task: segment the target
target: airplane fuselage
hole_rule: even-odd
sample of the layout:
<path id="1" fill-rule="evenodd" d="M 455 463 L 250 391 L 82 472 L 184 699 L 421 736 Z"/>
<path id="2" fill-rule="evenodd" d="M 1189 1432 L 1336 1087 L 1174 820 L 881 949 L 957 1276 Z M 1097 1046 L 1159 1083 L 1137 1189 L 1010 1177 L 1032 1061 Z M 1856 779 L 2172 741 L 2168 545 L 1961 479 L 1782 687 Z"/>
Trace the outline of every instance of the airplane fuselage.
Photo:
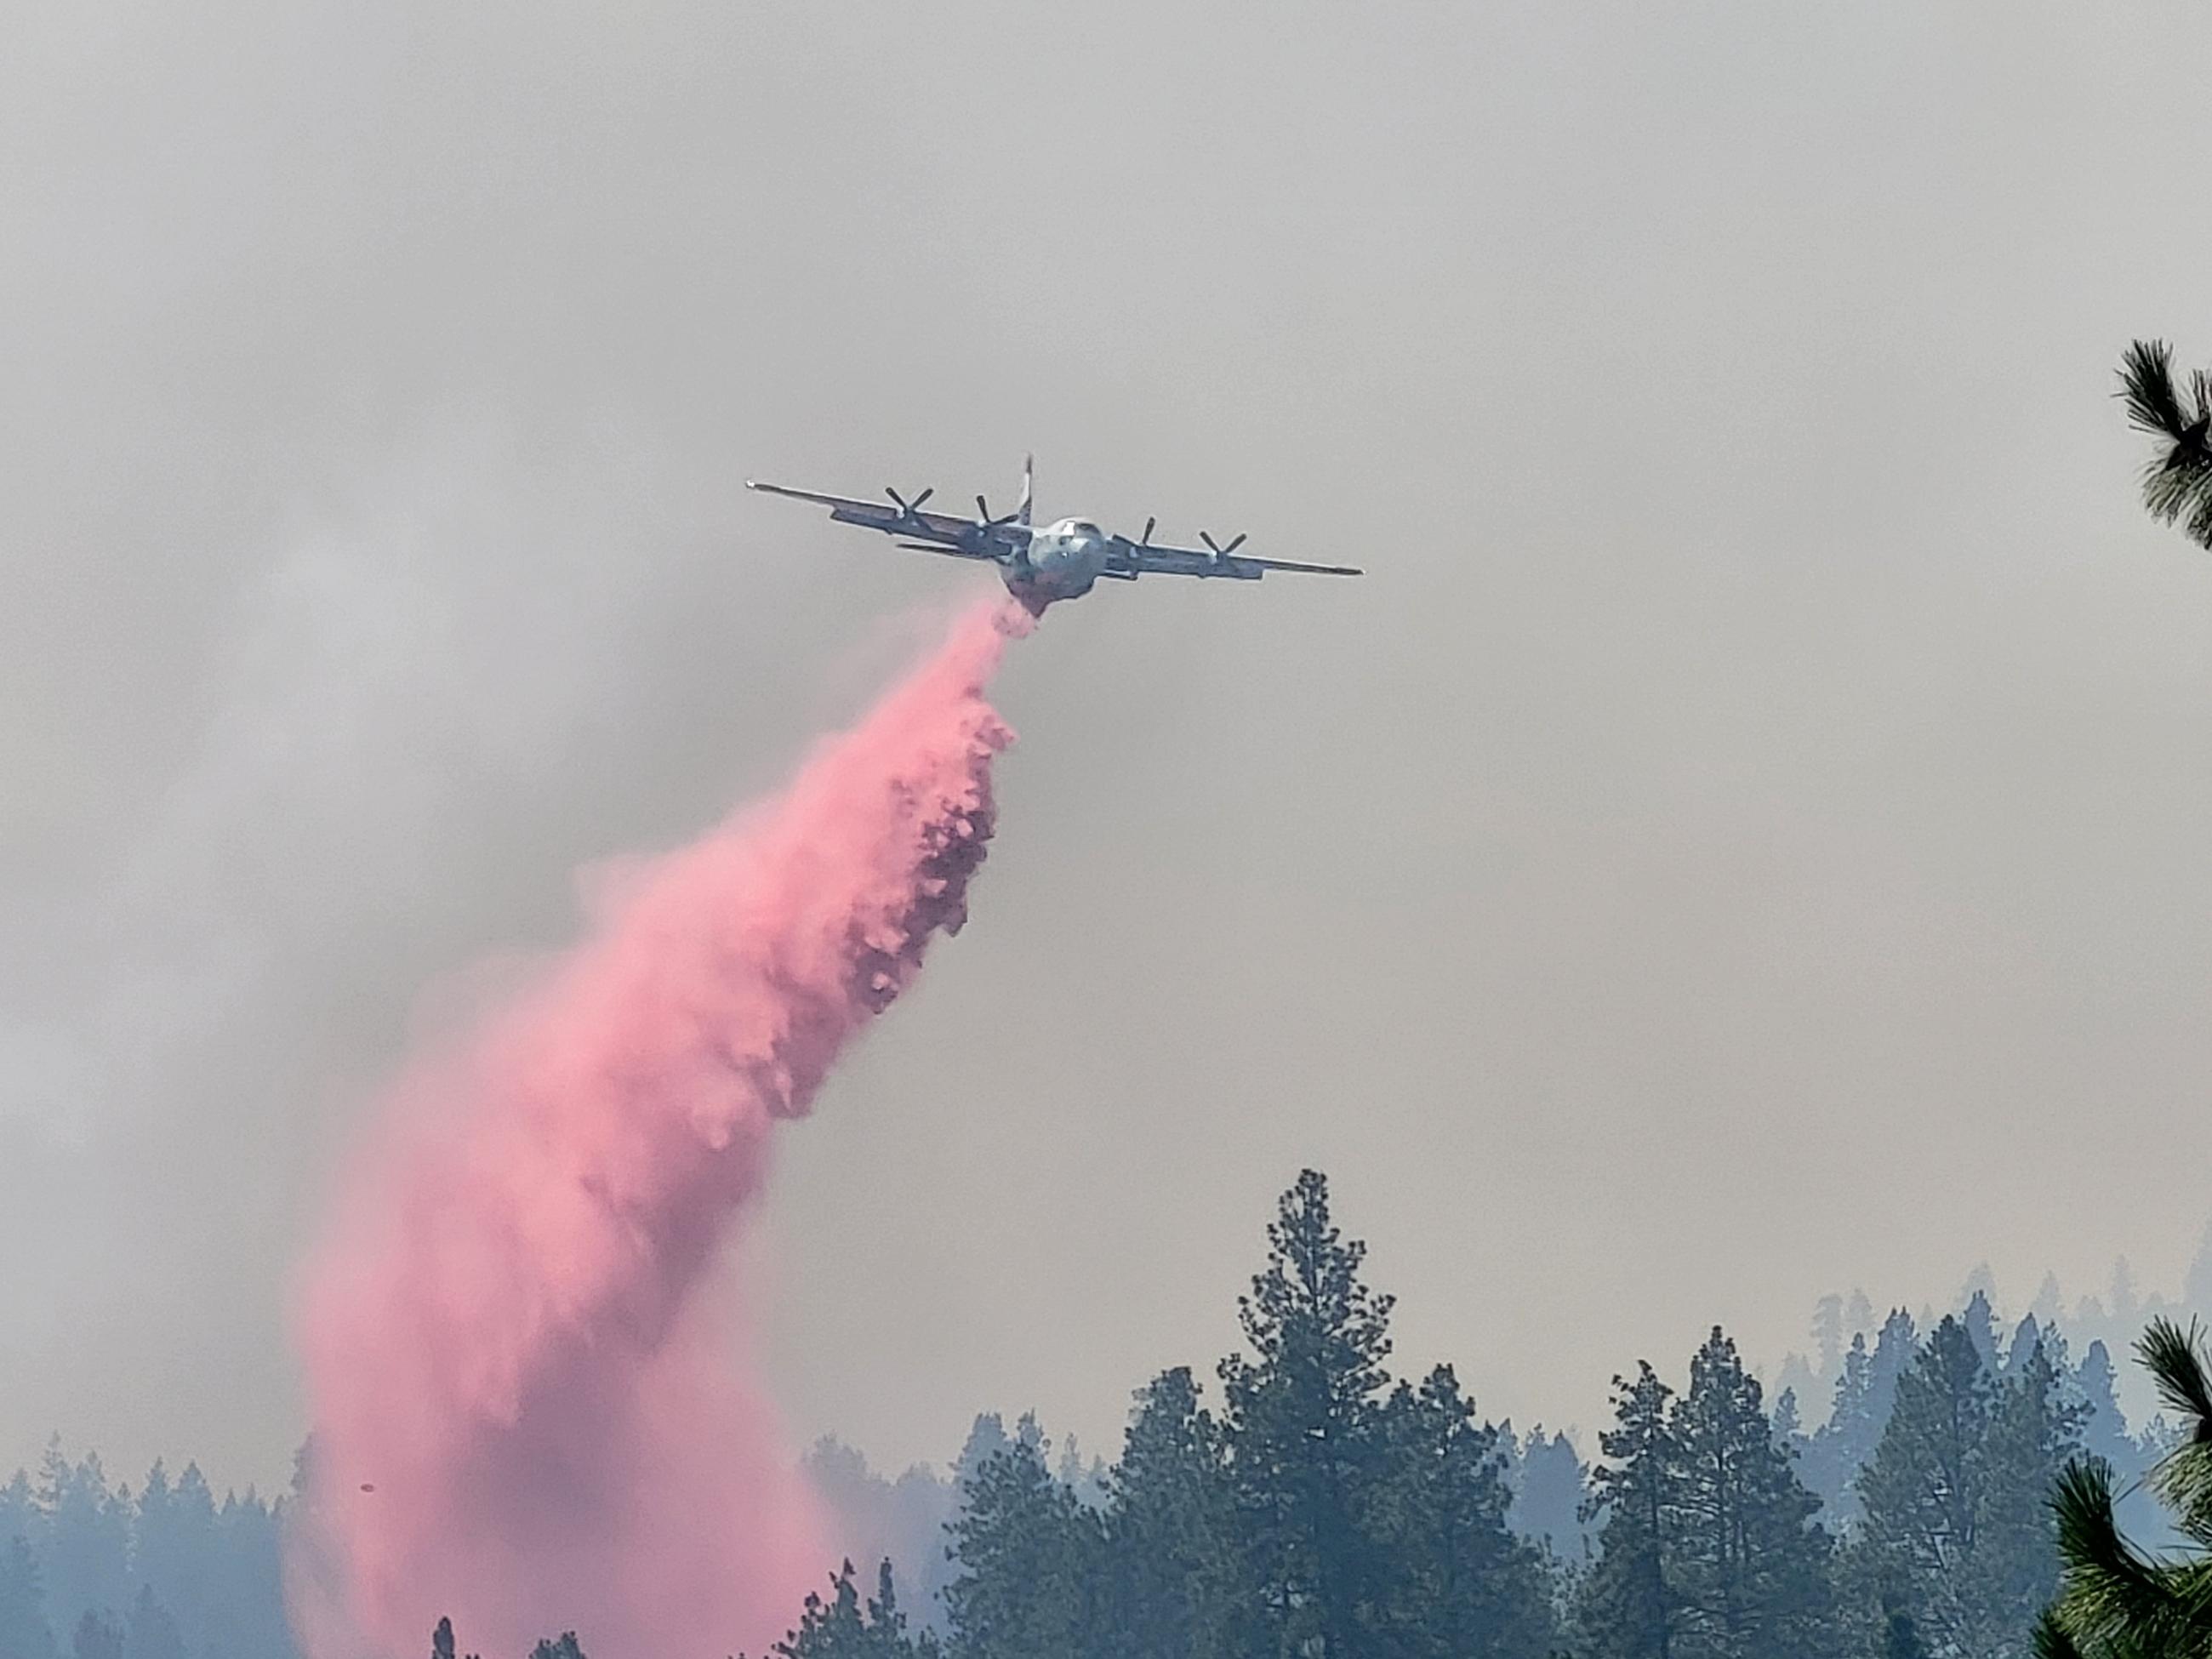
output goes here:
<path id="1" fill-rule="evenodd" d="M 1031 534 L 1026 548 L 1000 567 L 1001 576 L 1010 592 L 1035 615 L 1051 603 L 1086 595 L 1108 568 L 1112 539 L 1093 521 L 1066 518 Z"/>

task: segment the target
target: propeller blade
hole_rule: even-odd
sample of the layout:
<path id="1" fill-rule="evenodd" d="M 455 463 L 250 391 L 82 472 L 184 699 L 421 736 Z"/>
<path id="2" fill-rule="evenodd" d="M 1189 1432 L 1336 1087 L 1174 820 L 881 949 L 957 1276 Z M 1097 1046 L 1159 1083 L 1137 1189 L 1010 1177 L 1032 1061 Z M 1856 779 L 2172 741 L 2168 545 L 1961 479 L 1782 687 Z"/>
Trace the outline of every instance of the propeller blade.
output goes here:
<path id="1" fill-rule="evenodd" d="M 933 488 L 927 488 L 916 496 L 908 510 L 913 512 L 918 512 L 922 506 L 934 494 Z"/>
<path id="2" fill-rule="evenodd" d="M 885 495 L 902 512 L 909 510 L 907 503 L 896 489 L 887 486 L 884 489 Z"/>
<path id="3" fill-rule="evenodd" d="M 1220 550 L 1222 556 L 1226 557 L 1231 555 L 1249 538 L 1245 533 L 1239 533 L 1230 542 L 1226 547 Z"/>
<path id="4" fill-rule="evenodd" d="M 987 524 L 994 522 L 985 496 L 980 494 L 975 498 L 977 507 L 980 518 Z"/>
<path id="5" fill-rule="evenodd" d="M 1139 545 L 1148 546 L 1151 536 L 1153 532 L 1157 521 L 1155 517 L 1148 517 Z"/>

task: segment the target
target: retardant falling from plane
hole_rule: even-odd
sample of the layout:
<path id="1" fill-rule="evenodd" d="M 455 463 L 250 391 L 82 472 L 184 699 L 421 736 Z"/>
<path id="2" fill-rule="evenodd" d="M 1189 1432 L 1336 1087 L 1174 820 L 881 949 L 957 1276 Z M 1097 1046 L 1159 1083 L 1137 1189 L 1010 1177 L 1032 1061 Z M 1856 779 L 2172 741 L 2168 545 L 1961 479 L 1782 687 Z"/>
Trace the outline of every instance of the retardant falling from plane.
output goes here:
<path id="1" fill-rule="evenodd" d="M 776 1121 L 804 1115 L 841 1048 L 912 980 L 935 933 L 957 931 L 993 827 L 992 758 L 1012 738 L 982 695 L 1019 612 L 975 612 L 853 731 L 821 748 L 781 796 L 625 877 L 590 936 L 459 1043 L 416 1064 L 392 1091 L 368 1144 L 343 1172 L 331 1222 L 303 1273 L 300 1326 L 313 1425 L 307 1522 L 291 1566 L 295 1613 L 316 1659 L 414 1654 L 442 1614 L 484 1654 L 521 1654 L 538 1636 L 574 1628 L 590 1652 L 713 1659 L 780 1632 L 830 1562 L 820 1520 L 752 1379 L 732 1372 L 731 1334 L 696 1295 L 763 1180 Z"/>

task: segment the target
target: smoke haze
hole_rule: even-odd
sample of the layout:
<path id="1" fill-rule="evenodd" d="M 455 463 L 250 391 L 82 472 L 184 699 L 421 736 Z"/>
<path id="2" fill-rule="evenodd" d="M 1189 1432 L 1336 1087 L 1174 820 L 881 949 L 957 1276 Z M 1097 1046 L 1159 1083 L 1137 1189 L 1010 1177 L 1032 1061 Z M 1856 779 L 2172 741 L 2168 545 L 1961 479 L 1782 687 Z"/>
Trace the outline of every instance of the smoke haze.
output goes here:
<path id="1" fill-rule="evenodd" d="M 2176 1286 L 2203 1222 L 2212 1142 L 2212 563 L 2142 516 L 2112 370 L 2135 332 L 2212 361 L 2212 228 L 2174 190 L 2200 150 L 2212 23 L 2184 0 L 1924 7 L 1115 4 L 428 4 L 426 0 L 14 0 L 0 14 L 0 1470 L 61 1431 L 135 1479 L 159 1450 L 277 1488 L 308 1415 L 284 1334 L 286 1286 L 338 1158 L 414 1038 L 420 994 L 491 951 L 564 939 L 576 866 L 681 838 L 788 771 L 805 734 L 844 723 L 915 640 L 898 618 L 988 578 L 743 495 L 743 477 L 1005 498 L 1033 448 L 1042 507 L 1369 567 L 1362 582 L 1117 587 L 1066 609 L 1000 683 L 1026 749 L 979 927 L 830 1083 L 759 1209 L 748 1259 L 807 1296 L 761 1306 L 763 1383 L 802 1440 L 832 1429 L 890 1469 L 957 1449 L 978 1408 L 1027 1407 L 1110 1451 L 1132 1388 L 1160 1365 L 1225 1352 L 1258 1218 L 1302 1164 L 1326 1168 L 1400 1304 L 1401 1355 L 1452 1358 L 1486 1413 L 1595 1424 L 1609 1375 L 1726 1323 L 1754 1356 L 1798 1347 L 1814 1288 L 1941 1303 L 1981 1260 L 2008 1286 L 2100 1285 L 2115 1255 Z"/>

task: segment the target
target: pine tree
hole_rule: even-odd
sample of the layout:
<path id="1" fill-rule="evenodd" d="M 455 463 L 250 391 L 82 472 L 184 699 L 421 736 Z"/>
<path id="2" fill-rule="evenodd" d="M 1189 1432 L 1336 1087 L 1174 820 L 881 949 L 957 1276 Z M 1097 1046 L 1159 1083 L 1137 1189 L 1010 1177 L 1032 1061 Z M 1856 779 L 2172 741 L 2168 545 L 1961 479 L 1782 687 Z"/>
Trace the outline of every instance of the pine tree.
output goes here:
<path id="1" fill-rule="evenodd" d="M 1999 1369 L 1994 1308 L 1989 1289 L 1978 1285 L 1967 1299 L 1959 1318 L 1985 1369 L 1994 1372 Z M 1985 1266 L 1978 1270 L 1978 1277 L 1986 1280 L 1990 1270 Z"/>
<path id="2" fill-rule="evenodd" d="M 1872 1414 L 1873 1363 L 1863 1333 L 1854 1333 L 1841 1359 L 1828 1419 L 1807 1441 L 1802 1457 L 1803 1479 L 1831 1516 L 1842 1519 L 1855 1509 L 1855 1498 L 1850 1491 L 1851 1480 L 1879 1440 L 1880 1426 Z"/>
<path id="3" fill-rule="evenodd" d="M 1671 1558 L 1679 1637 L 1673 1652 L 1721 1659 L 1805 1659 L 1825 1646 L 1832 1612 L 1828 1572 L 1829 1540 L 1811 1520 L 1820 1504 L 1798 1480 L 1764 1412 L 1759 1384 L 1744 1370 L 1733 1342 L 1717 1327 L 1692 1362 L 1689 1387 L 1671 1406 L 1668 1427 L 1677 1471 L 1662 1521 L 1662 1559 Z"/>
<path id="4" fill-rule="evenodd" d="M 1463 1395 L 1450 1367 L 1438 1366 L 1417 1389 L 1401 1382 L 1385 1407 L 1383 1432 L 1389 1452 L 1389 1474 L 1370 1515 L 1384 1566 L 1384 1583 L 1374 1620 L 1376 1650 L 1417 1659 L 1455 1659 L 1478 1653 L 1500 1659 L 1540 1659 L 1553 1648 L 1553 1622 L 1543 1571 L 1536 1552 L 1513 1534 L 1505 1522 L 1510 1500 L 1495 1430 L 1477 1424 L 1474 1404 Z"/>
<path id="5" fill-rule="evenodd" d="M 1811 1328 L 1818 1357 L 1820 1376 L 1832 1376 L 1840 1360 L 1845 1339 L 1844 1303 L 1841 1295 L 1832 1292 L 1823 1296 L 1816 1305 Z"/>
<path id="6" fill-rule="evenodd" d="M 816 1592 L 807 1595 L 799 1626 L 770 1649 L 771 1659 L 917 1659 L 939 1653 L 935 1639 L 928 1635 L 909 1636 L 905 1616 L 897 1606 L 892 1568 L 888 1559 L 879 1563 L 877 1594 L 863 1602 L 854 1583 L 854 1566 L 848 1559 L 832 1578 L 830 1598 L 826 1601 Z"/>
<path id="7" fill-rule="evenodd" d="M 9 1540 L 19 1537 L 29 1543 L 38 1534 L 38 1510 L 36 1495 L 26 1472 L 19 1468 L 10 1481 L 0 1488 L 0 1549 L 3 1549 Z"/>
<path id="8" fill-rule="evenodd" d="M 2079 1453 L 2081 1428 L 2087 1410 L 2072 1395 L 2061 1370 L 2065 1358 L 2054 1334 L 2038 1340 L 2024 1354 L 2010 1356 L 2008 1374 L 1999 1391 L 1986 1451 L 1987 1485 L 1981 1531 L 1983 1601 L 1989 1621 L 2007 1639 L 2024 1643 L 2039 1613 L 2057 1591 L 2058 1564 L 2051 1497 L 2062 1470 Z"/>
<path id="9" fill-rule="evenodd" d="M 1310 1169 L 1283 1197 L 1269 1231 L 1268 1265 L 1239 1303 L 1240 1322 L 1252 1355 L 1232 1357 L 1220 1367 L 1241 1526 L 1251 1551 L 1259 1629 L 1250 1650 L 1348 1659 L 1373 1651 L 1366 1632 L 1379 1602 L 1383 1568 L 1369 1528 L 1367 1513 L 1381 1480 L 1378 1395 L 1385 1386 L 1391 1298 L 1370 1289 L 1360 1278 L 1364 1244 L 1344 1239 L 1331 1220 L 1326 1179 Z"/>
<path id="10" fill-rule="evenodd" d="M 1243 1559 L 1223 1430 L 1205 1407 L 1189 1370 L 1170 1370 L 1139 1393 L 1120 1462 L 1108 1477 L 1107 1543 L 1113 1604 L 1109 1619 L 1128 1659 L 1226 1659 L 1234 1653 L 1237 1609 L 1243 1603 Z"/>
<path id="11" fill-rule="evenodd" d="M 2075 1371 L 2075 1387 L 2086 1412 L 2081 1431 L 2085 1453 L 2119 1465 L 2132 1456 L 2135 1449 L 2117 1394 L 2117 1379 L 2107 1347 L 2101 1340 L 2091 1342 Z"/>
<path id="12" fill-rule="evenodd" d="M 541 1639 L 534 1645 L 530 1659 L 585 1659 L 576 1633 L 572 1631 L 563 1632 L 558 1639 Z"/>
<path id="13" fill-rule="evenodd" d="M 1053 1477 L 1046 1462 L 1046 1444 L 1030 1419 L 1019 1435 L 984 1461 L 963 1491 L 963 1510 L 953 1528 L 958 1574 L 945 1591 L 949 1620 L 956 1644 L 966 1659 L 1027 1659 L 1043 1653 L 1079 1659 L 1102 1635 L 1097 1614 L 1104 1554 L 1102 1521 Z"/>
<path id="14" fill-rule="evenodd" d="M 211 1487 L 196 1462 L 189 1461 L 176 1482 L 155 1583 L 157 1595 L 173 1614 L 190 1649 L 196 1650 L 210 1641 L 210 1618 L 221 1576 L 218 1514 Z"/>
<path id="15" fill-rule="evenodd" d="M 45 1575 L 49 1613 L 58 1628 L 71 1631 L 86 1610 L 112 1610 L 124 1603 L 128 1583 L 130 1527 L 128 1499 L 111 1490 L 98 1455 L 88 1454 L 74 1466 L 67 1460 L 57 1436 L 47 1446 L 37 1491 L 39 1547 Z"/>
<path id="16" fill-rule="evenodd" d="M 1945 1317 L 1899 1387 L 1896 1406 L 1875 1456 L 1860 1479 L 1865 1545 L 1909 1597 L 1908 1608 L 1924 1632 L 1964 1652 L 1976 1652 L 1982 1632 L 1973 1582 L 1984 1494 L 1984 1446 L 1994 1407 L 1990 1378 L 1971 1337 L 1956 1318 Z"/>
<path id="17" fill-rule="evenodd" d="M 185 1659 L 186 1651 L 176 1622 L 149 1586 L 142 1587 L 133 1604 L 125 1635 L 125 1659 Z"/>
<path id="18" fill-rule="evenodd" d="M 1680 1609 L 1668 1556 L 1668 1539 L 1682 1474 L 1667 1408 L 1672 1392 L 1647 1363 L 1640 1363 L 1636 1380 L 1613 1378 L 1615 1426 L 1599 1436 L 1603 1460 L 1593 1469 L 1589 1517 L 1601 1522 L 1596 1559 L 1585 1585 L 1578 1617 L 1592 1653 L 1601 1659 L 1674 1659 Z"/>
<path id="19" fill-rule="evenodd" d="M 1507 1520 L 1516 1533 L 1540 1545 L 1562 1564 L 1578 1562 L 1583 1555 L 1585 1534 L 1582 1510 L 1588 1496 L 1586 1468 L 1565 1431 L 1547 1435 L 1540 1423 L 1531 1431 L 1510 1471 L 1515 1492 Z"/>
<path id="20" fill-rule="evenodd" d="M 29 1542 L 20 1534 L 0 1542 L 0 1659 L 54 1659 L 54 1642 L 46 1618 L 42 1577 Z"/>
<path id="21" fill-rule="evenodd" d="M 1974 1658 L 2024 1653 L 2037 1608 L 2053 1581 L 2052 1533 L 2045 1505 L 2056 1474 L 2077 1443 L 2081 1408 L 2069 1399 L 2045 1337 L 2011 1361 L 2012 1373 L 2000 1382 L 1992 1374 L 1964 1325 L 1948 1317 L 1940 1323 L 1899 1388 L 1896 1407 L 1875 1459 L 1861 1480 L 1866 1510 L 1861 1538 L 1868 1567 L 1934 1650 Z"/>
<path id="22" fill-rule="evenodd" d="M 991 1458 L 1010 1449 L 1012 1443 L 1006 1431 L 1001 1416 L 994 1412 L 977 1415 L 954 1467 L 955 1488 L 964 1492 Z"/>

